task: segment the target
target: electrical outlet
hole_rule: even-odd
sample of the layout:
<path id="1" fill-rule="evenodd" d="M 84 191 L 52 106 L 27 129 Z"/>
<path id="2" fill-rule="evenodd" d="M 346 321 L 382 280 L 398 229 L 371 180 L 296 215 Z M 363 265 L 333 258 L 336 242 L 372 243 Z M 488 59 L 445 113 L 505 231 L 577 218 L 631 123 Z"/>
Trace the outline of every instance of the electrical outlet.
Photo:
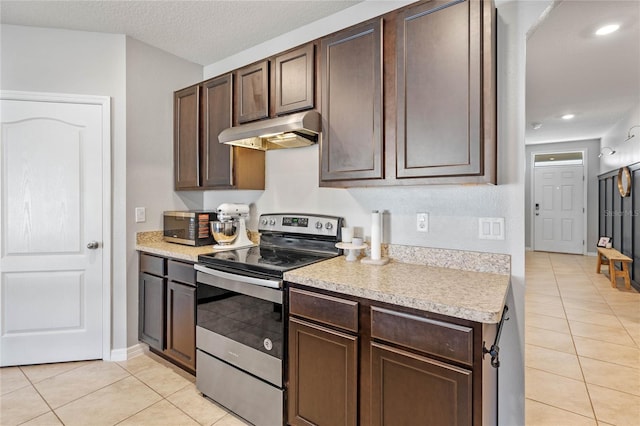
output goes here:
<path id="1" fill-rule="evenodd" d="M 139 223 L 141 222 L 145 222 L 146 220 L 146 211 L 145 207 L 136 207 L 135 210 L 135 222 Z"/>
<path id="2" fill-rule="evenodd" d="M 420 232 L 428 232 L 428 224 L 429 214 L 424 212 L 420 212 L 422 213 L 417 213 L 417 231 Z"/>

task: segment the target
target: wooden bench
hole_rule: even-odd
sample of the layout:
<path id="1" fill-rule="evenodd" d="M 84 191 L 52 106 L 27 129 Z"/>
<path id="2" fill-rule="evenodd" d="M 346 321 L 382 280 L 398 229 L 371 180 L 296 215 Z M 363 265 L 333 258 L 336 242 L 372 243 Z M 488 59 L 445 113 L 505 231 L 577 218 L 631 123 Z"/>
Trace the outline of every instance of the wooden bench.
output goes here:
<path id="1" fill-rule="evenodd" d="M 629 257 L 612 248 L 606 248 L 598 247 L 597 273 L 600 273 L 602 264 L 605 263 L 609 268 L 609 273 L 611 281 L 611 285 L 614 289 L 616 286 L 616 277 L 623 277 L 624 279 L 626 289 L 631 289 L 629 269 L 628 264 L 634 261 Z M 619 272 L 615 267 L 615 262 L 621 262 L 621 269 Z"/>

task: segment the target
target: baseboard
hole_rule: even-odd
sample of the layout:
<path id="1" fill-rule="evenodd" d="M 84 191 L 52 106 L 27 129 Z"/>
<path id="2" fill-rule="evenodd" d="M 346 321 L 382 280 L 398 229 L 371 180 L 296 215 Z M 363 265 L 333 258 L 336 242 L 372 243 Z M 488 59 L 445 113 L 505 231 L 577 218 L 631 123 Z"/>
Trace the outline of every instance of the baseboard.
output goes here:
<path id="1" fill-rule="evenodd" d="M 585 255 L 589 256 L 593 256 L 593 257 L 597 256 L 597 253 L 595 252 L 586 252 L 588 253 Z"/>
<path id="2" fill-rule="evenodd" d="M 142 355 L 147 351 L 148 351 L 148 347 L 147 345 L 142 343 L 139 343 L 133 346 L 132 346 L 127 349 L 127 359 L 129 359 Z"/>
<path id="3" fill-rule="evenodd" d="M 147 347 L 146 345 L 139 343 L 135 345 L 128 348 L 117 349 L 111 350 L 111 358 L 110 360 L 115 362 L 120 361 L 125 361 L 140 355 L 144 354 Z"/>
<path id="4" fill-rule="evenodd" d="M 531 247 L 526 247 L 525 245 L 525 251 L 533 251 L 533 248 Z"/>
<path id="5" fill-rule="evenodd" d="M 112 349 L 111 352 L 110 357 L 110 361 L 114 362 L 121 361 L 126 361 L 127 359 L 127 350 L 128 349 L 125 348 L 121 349 Z"/>

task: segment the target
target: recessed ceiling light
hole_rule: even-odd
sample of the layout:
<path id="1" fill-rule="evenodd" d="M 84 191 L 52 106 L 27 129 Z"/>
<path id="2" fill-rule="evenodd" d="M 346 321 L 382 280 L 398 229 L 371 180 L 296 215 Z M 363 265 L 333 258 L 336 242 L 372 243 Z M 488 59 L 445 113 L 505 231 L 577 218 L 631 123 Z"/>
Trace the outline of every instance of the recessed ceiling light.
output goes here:
<path id="1" fill-rule="evenodd" d="M 606 35 L 610 34 L 616 31 L 620 28 L 620 24 L 609 24 L 611 25 L 606 25 L 598 29 L 595 33 L 595 34 L 599 36 Z"/>
<path id="2" fill-rule="evenodd" d="M 555 157 L 550 157 L 549 159 L 550 161 L 554 161 L 555 159 Z"/>
<path id="3" fill-rule="evenodd" d="M 561 118 L 565 120 L 569 120 L 575 117 L 575 114 L 566 114 L 561 117 Z"/>

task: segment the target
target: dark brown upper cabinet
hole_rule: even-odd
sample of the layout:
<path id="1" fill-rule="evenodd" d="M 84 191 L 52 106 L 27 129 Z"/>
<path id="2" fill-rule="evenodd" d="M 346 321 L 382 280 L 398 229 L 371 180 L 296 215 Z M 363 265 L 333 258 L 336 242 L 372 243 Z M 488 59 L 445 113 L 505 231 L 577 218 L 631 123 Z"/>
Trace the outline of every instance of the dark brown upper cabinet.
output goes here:
<path id="1" fill-rule="evenodd" d="M 236 125 L 311 108 L 315 107 L 315 47 L 313 42 L 303 46 L 240 69 L 235 71 L 236 79 Z"/>
<path id="2" fill-rule="evenodd" d="M 176 189 L 194 188 L 200 186 L 199 159 L 200 121 L 200 87 L 196 85 L 175 92 L 174 97 L 174 176 Z"/>
<path id="3" fill-rule="evenodd" d="M 232 125 L 233 109 L 233 74 L 227 74 L 203 82 L 197 85 L 175 92 L 174 154 L 175 184 L 176 190 L 210 189 L 264 189 L 265 152 L 220 144 L 218 138 L 219 133 Z"/>
<path id="4" fill-rule="evenodd" d="M 348 33 L 359 28 L 347 29 L 322 41 L 322 92 L 323 138 L 321 149 L 320 185 L 338 187 L 436 184 L 469 184 L 496 183 L 496 126 L 495 9 L 492 1 L 431 0 L 422 2 L 385 14 L 382 18 L 382 83 L 375 79 L 382 91 L 383 110 L 372 118 L 365 104 L 378 105 L 378 99 L 358 84 L 358 77 L 370 63 L 364 62 L 348 70 L 341 69 L 334 53 L 327 56 L 325 43 L 342 36 L 349 43 Z M 365 144 L 365 139 L 370 140 L 372 132 L 366 133 L 369 125 L 384 138 L 382 142 Z M 344 105 L 350 105 L 341 120 L 336 119 L 336 109 Z M 353 89 L 335 87 L 340 78 L 354 85 Z M 363 97 L 363 110 L 353 107 Z M 344 101 L 345 92 L 357 100 Z M 380 125 L 370 124 L 380 118 Z M 369 119 L 365 126 L 359 121 Z"/>
<path id="5" fill-rule="evenodd" d="M 204 187 L 232 187 L 232 146 L 219 143 L 218 136 L 220 132 L 232 125 L 232 108 L 233 102 L 232 93 L 233 77 L 231 73 L 223 76 L 202 82 L 203 98 L 203 114 L 207 113 L 203 118 L 203 139 L 201 156 L 202 182 Z"/>
<path id="6" fill-rule="evenodd" d="M 484 174 L 483 149 L 484 140 L 483 105 L 483 35 L 482 26 L 483 3 L 475 1 L 456 2 L 432 1 L 403 11 L 397 18 L 396 64 L 397 68 L 397 178 L 453 176 L 480 176 Z"/>
<path id="7" fill-rule="evenodd" d="M 315 65 L 314 44 L 310 44 L 275 57 L 275 85 L 274 89 L 275 95 L 275 114 L 279 115 L 312 108 L 314 107 L 314 95 L 315 91 L 314 84 Z"/>
<path id="8" fill-rule="evenodd" d="M 341 31 L 321 40 L 321 60 L 322 94 L 321 108 L 322 122 L 321 158 L 321 181 L 364 179 L 379 179 L 383 177 L 383 151 L 382 58 L 382 20 L 378 19 Z"/>
<path id="9" fill-rule="evenodd" d="M 261 119 L 269 116 L 269 61 L 266 60 L 258 63 L 253 64 L 235 71 L 237 83 L 236 91 L 237 99 L 237 123 L 244 123 Z"/>

